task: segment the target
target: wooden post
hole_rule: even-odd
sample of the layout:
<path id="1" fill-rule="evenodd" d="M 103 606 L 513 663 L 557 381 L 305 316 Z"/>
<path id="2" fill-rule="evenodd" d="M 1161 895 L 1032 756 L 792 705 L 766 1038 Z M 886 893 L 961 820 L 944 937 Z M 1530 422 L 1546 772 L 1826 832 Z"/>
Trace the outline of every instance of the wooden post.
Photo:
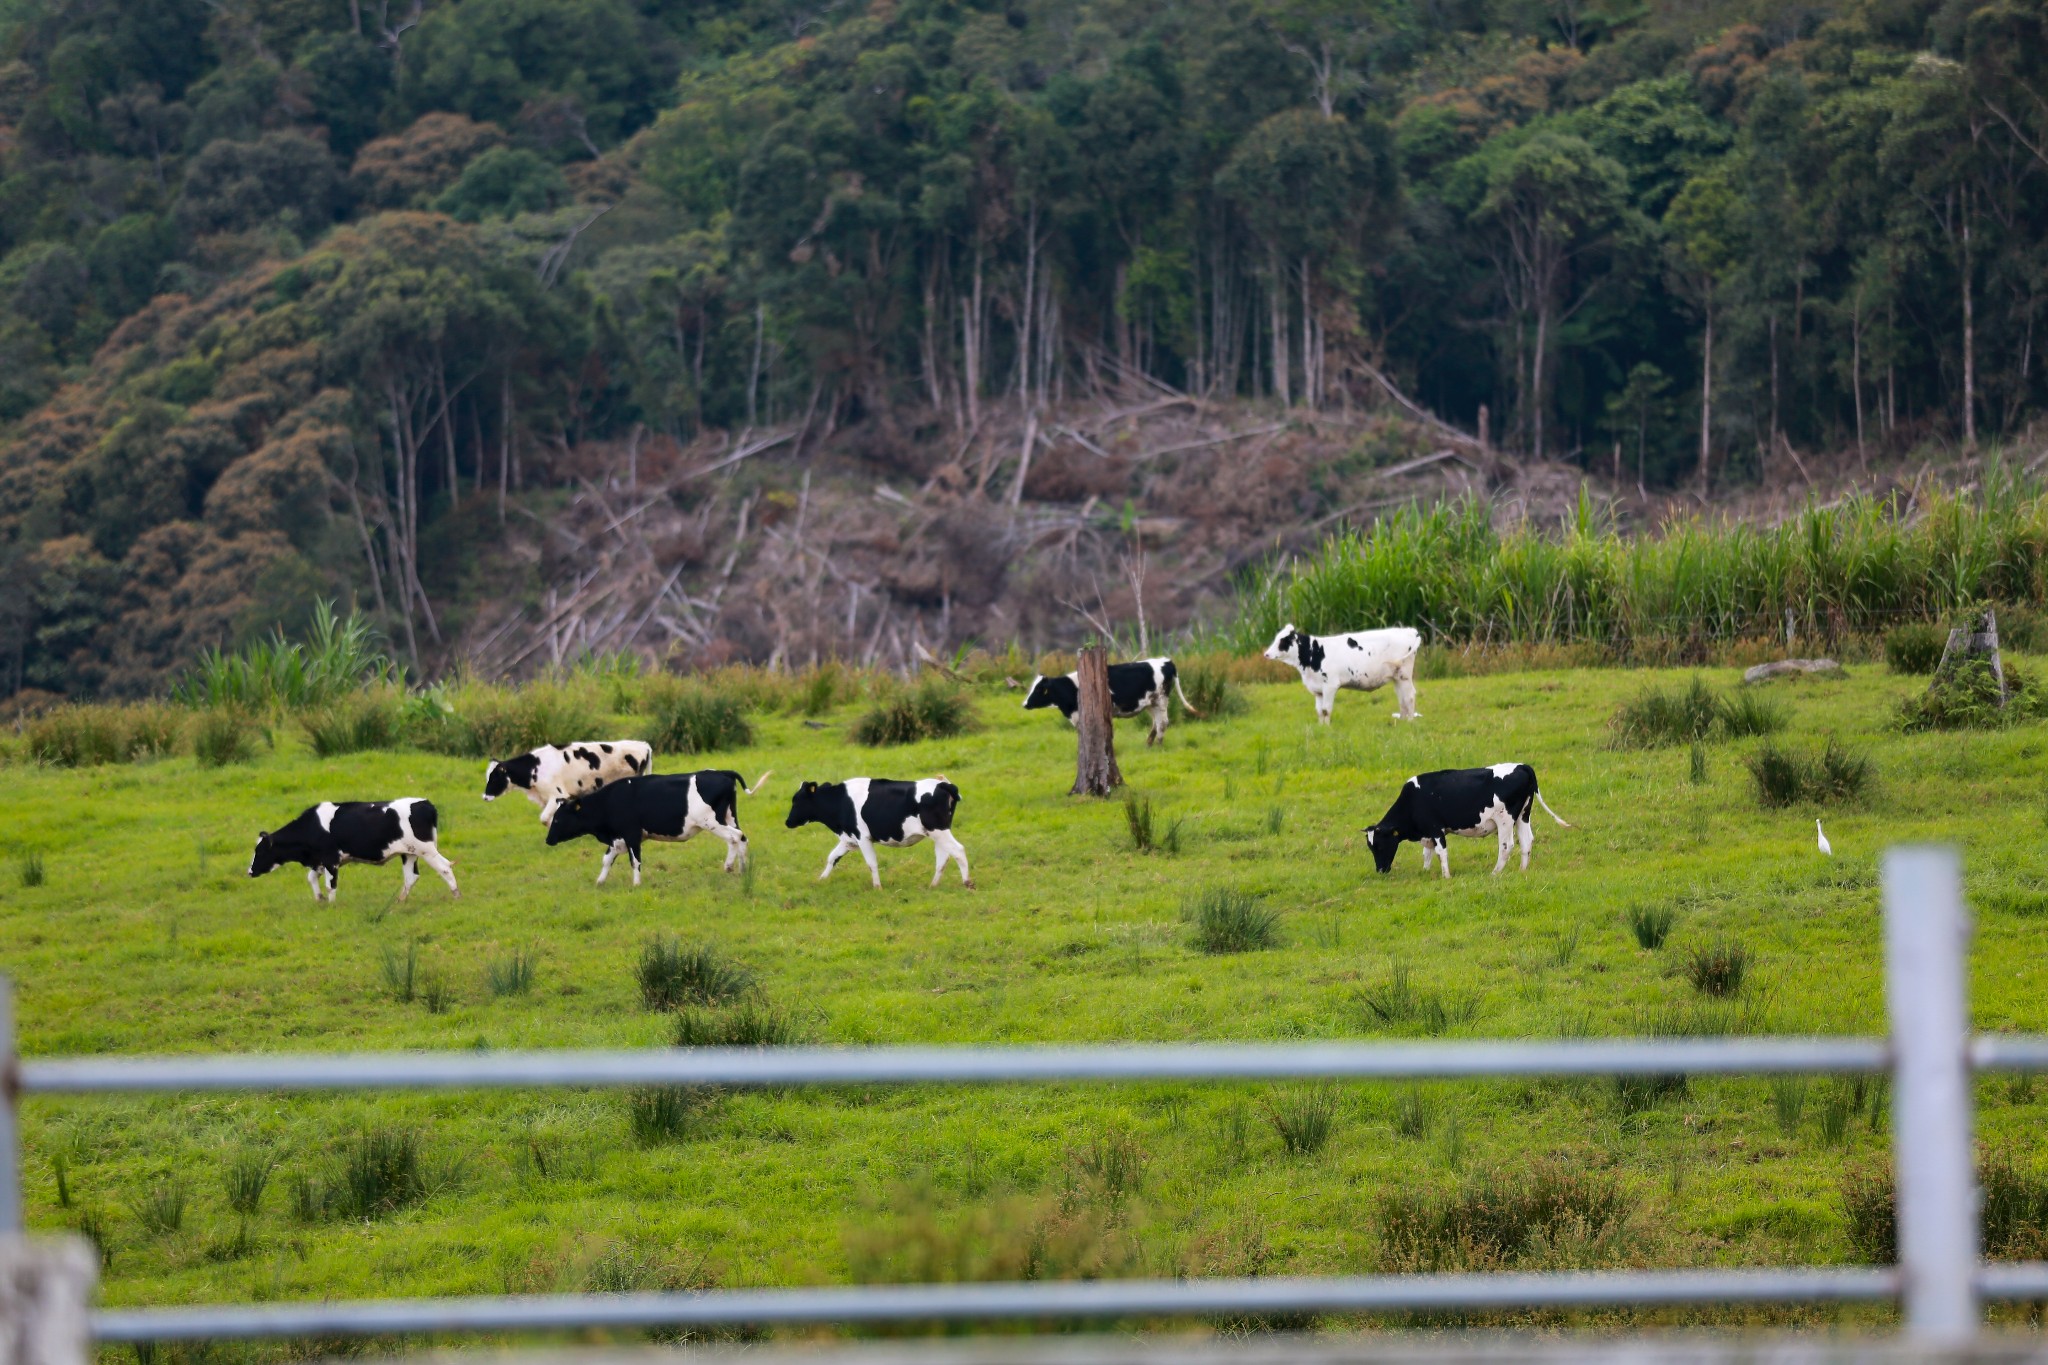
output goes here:
<path id="1" fill-rule="evenodd" d="M 1113 721 L 1107 675 L 1107 654 L 1105 646 L 1095 645 L 1082 649 L 1078 659 L 1077 772 L 1072 795 L 1105 796 L 1123 783 L 1114 752 Z"/>

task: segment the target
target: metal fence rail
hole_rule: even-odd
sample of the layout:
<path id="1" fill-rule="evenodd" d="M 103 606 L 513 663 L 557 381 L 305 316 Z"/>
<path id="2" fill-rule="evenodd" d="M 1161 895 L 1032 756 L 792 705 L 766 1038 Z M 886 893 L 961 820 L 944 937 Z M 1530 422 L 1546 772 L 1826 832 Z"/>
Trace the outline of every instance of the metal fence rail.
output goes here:
<path id="1" fill-rule="evenodd" d="M 1953 851 L 1896 849 L 1885 857 L 1886 988 L 1892 1038 L 1747 1038 L 1373 1044 L 818 1048 L 14 1060 L 11 1004 L 0 982 L 0 1235 L 20 1230 L 21 1196 L 15 1113 L 18 1097 L 156 1092 L 322 1091 L 343 1089 L 681 1085 L 762 1086 L 1178 1080 L 1399 1079 L 1544 1076 L 1890 1072 L 1901 1264 L 1895 1268 L 1834 1268 L 872 1286 L 609 1295 L 558 1295 L 100 1310 L 91 1321 L 99 1341 L 554 1330 L 568 1328 L 942 1320 L 1095 1319 L 1750 1303 L 1901 1302 L 1908 1335 L 1929 1343 L 1965 1341 L 1977 1331 L 1983 1301 L 2048 1297 L 2048 1263 L 1984 1266 L 1979 1262 L 1970 1093 L 1971 1070 L 2048 1070 L 2048 1037 L 1968 1037 L 1964 917 Z"/>

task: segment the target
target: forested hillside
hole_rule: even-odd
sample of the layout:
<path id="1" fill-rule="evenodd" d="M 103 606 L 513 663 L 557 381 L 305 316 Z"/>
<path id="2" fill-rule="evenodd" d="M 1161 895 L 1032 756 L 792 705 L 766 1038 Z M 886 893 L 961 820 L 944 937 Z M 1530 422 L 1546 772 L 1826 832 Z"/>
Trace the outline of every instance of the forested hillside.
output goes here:
<path id="1" fill-rule="evenodd" d="M 1146 482 L 1096 477 L 1129 453 L 1073 418 L 1076 403 L 1176 399 L 1227 425 L 1189 475 L 1252 530 L 1269 514 L 1310 526 L 1346 511 L 1345 477 L 1316 454 L 1236 456 L 1245 437 L 1382 410 L 1322 442 L 1355 473 L 1431 456 L 1431 412 L 1506 461 L 1572 461 L 1621 485 L 1722 491 L 1794 466 L 1810 477 L 1929 445 L 1974 446 L 2024 431 L 2044 393 L 2035 330 L 2048 287 L 2048 16 L 2031 0 L 960 0 L 0 0 L 0 691 L 148 691 L 199 649 L 300 618 L 320 595 L 360 600 L 416 666 L 444 667 L 486 628 L 573 616 L 602 536 L 653 586 L 616 612 L 627 645 L 658 618 L 675 639 L 765 657 L 797 626 L 725 627 L 735 564 L 776 544 L 814 619 L 810 643 L 885 638 L 884 602 L 930 611 L 933 637 L 1016 627 L 1019 616 L 955 617 L 956 595 L 1089 526 L 1131 538 L 1182 466 L 1153 465 Z M 814 473 L 865 465 L 950 500 L 917 524 L 954 528 L 932 572 L 828 581 L 802 555 Z M 885 560 L 911 538 L 866 503 L 843 535 Z M 548 539 L 571 493 L 599 529 Z M 1241 560 L 1219 540 L 1204 571 L 1223 575 Z"/>

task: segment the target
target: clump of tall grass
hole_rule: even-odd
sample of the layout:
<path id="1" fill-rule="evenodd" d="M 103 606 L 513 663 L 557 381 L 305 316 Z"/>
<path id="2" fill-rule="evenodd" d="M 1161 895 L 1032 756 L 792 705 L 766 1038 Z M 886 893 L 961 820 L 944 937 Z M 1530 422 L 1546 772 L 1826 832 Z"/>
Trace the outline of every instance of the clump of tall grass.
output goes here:
<path id="1" fill-rule="evenodd" d="M 1735 995 L 1743 988 L 1752 961 L 1745 945 L 1738 941 L 1723 940 L 1693 949 L 1685 964 L 1686 977 L 1700 994 L 1720 999 Z"/>
<path id="2" fill-rule="evenodd" d="M 1281 559 L 1243 586 L 1228 641 L 1240 653 L 1260 650 L 1286 621 L 1316 633 L 1426 620 L 1436 642 L 1597 643 L 1613 657 L 1697 656 L 1698 642 L 1779 636 L 1788 610 L 1802 638 L 1878 635 L 1905 619 L 1944 620 L 1958 606 L 1978 602 L 2038 604 L 2048 573 L 2048 494 L 1999 468 L 1975 492 L 1922 499 L 1910 520 L 1898 504 L 1865 496 L 1807 509 L 1772 528 L 1681 520 L 1656 535 L 1628 536 L 1603 521 L 1589 495 L 1554 530 L 1523 521 L 1499 530 L 1489 501 L 1475 497 L 1399 509 L 1367 528 L 1333 535 L 1313 554 Z"/>
<path id="3" fill-rule="evenodd" d="M 1245 713 L 1250 709 L 1250 703 L 1233 680 L 1226 660 L 1207 655 L 1194 655 L 1177 660 L 1179 690 L 1185 694 L 1187 705 L 1182 705 L 1181 695 L 1174 695 L 1170 702 L 1171 719 L 1211 721 Z M 1199 715 L 1191 715 L 1187 706 L 1192 706 Z"/>
<path id="4" fill-rule="evenodd" d="M 887 687 L 877 698 L 874 706 L 856 721 L 850 733 L 854 743 L 870 747 L 897 745 L 958 735 L 979 728 L 979 719 L 967 690 L 938 676 L 928 674 L 912 685 Z"/>
<path id="5" fill-rule="evenodd" d="M 217 708 L 200 713 L 193 725 L 193 750 L 196 763 L 203 768 L 216 768 L 253 761 L 257 754 L 258 730 L 253 718 L 236 708 Z"/>
<path id="6" fill-rule="evenodd" d="M 32 720 L 25 731 L 25 750 L 30 760 L 50 766 L 76 768 L 128 762 L 167 756 L 176 750 L 185 727 L 184 711 L 158 702 L 120 705 L 73 704 L 54 708 Z"/>
<path id="7" fill-rule="evenodd" d="M 1497 1268 L 1543 1252 L 1565 1239 L 1592 1241 L 1621 1230 L 1634 1207 L 1631 1197 L 1614 1175 L 1549 1160 L 1518 1174 L 1491 1171 L 1479 1172 L 1458 1186 L 1394 1191 L 1381 1196 L 1378 1210 L 1382 1261 L 1389 1271 L 1434 1271 Z"/>
<path id="8" fill-rule="evenodd" d="M 1771 1079 L 1772 1110 L 1779 1132 L 1786 1137 L 1793 1137 L 1798 1130 L 1806 1105 L 1810 1084 L 1809 1079 L 1802 1075 L 1777 1075 Z"/>
<path id="9" fill-rule="evenodd" d="M 1935 624 L 1916 622 L 1896 627 L 1885 635 L 1883 647 L 1889 672 L 1905 675 L 1930 675 L 1936 670 L 1945 650 L 1948 631 Z"/>
<path id="10" fill-rule="evenodd" d="M 375 689 L 342 696 L 301 713 L 298 723 L 316 757 L 329 758 L 361 752 L 398 748 L 404 736 L 401 700 L 393 690 Z"/>
<path id="11" fill-rule="evenodd" d="M 1183 903 L 1182 916 L 1193 928 L 1193 946 L 1205 953 L 1222 954 L 1264 950 L 1279 946 L 1281 911 L 1263 907 L 1256 896 L 1234 888 L 1212 887 L 1193 894 Z"/>
<path id="12" fill-rule="evenodd" d="M 30 889 L 43 886 L 47 878 L 47 871 L 43 855 L 39 852 L 32 852 L 22 855 L 18 862 L 18 880 L 23 888 Z"/>
<path id="13" fill-rule="evenodd" d="M 813 718 L 827 714 L 843 702 L 858 696 L 859 686 L 857 676 L 835 661 L 828 660 L 800 674 L 794 679 L 791 709 L 801 716 Z"/>
<path id="14" fill-rule="evenodd" d="M 1455 1026 L 1471 1022 L 1478 1014 L 1478 998 L 1472 995 L 1454 995 L 1433 989 L 1419 989 L 1413 985 L 1408 965 L 1396 962 L 1387 981 L 1360 990 L 1356 998 L 1370 1025 L 1413 1029 L 1427 1036 L 1441 1036 Z"/>
<path id="15" fill-rule="evenodd" d="M 657 937 L 644 942 L 636 964 L 636 977 L 644 1009 L 656 1011 L 672 1010 L 688 1004 L 716 1005 L 739 999 L 755 990 L 755 977 L 750 970 L 724 956 L 713 944 L 683 945 L 679 940 Z"/>
<path id="16" fill-rule="evenodd" d="M 327 1207 L 341 1217 L 361 1220 L 383 1216 L 425 1199 L 429 1185 L 422 1166 L 418 1135 L 410 1130 L 379 1128 L 361 1132 L 344 1150 L 336 1184 L 329 1189 Z"/>
<path id="17" fill-rule="evenodd" d="M 1126 1129 L 1116 1128 L 1093 1138 L 1087 1147 L 1070 1153 L 1069 1160 L 1073 1169 L 1096 1186 L 1106 1201 L 1114 1205 L 1139 1189 L 1149 1162 L 1149 1155 L 1135 1134 Z"/>
<path id="18" fill-rule="evenodd" d="M 695 1127 L 698 1119 L 715 1099 L 715 1093 L 708 1087 L 667 1086 L 635 1089 L 628 1095 L 628 1125 L 634 1141 L 644 1147 L 685 1140 Z"/>
<path id="19" fill-rule="evenodd" d="M 561 744 L 598 737 L 603 721 L 589 686 L 560 681 L 538 681 L 517 688 L 468 682 L 441 692 L 443 705 L 430 714 L 422 713 L 412 741 L 431 751 L 467 758 L 500 757 L 525 752 L 545 744 Z"/>
<path id="20" fill-rule="evenodd" d="M 1310 1086 L 1278 1091 L 1262 1100 L 1261 1105 L 1285 1150 L 1294 1156 L 1315 1156 L 1324 1149 L 1334 1131 L 1336 1119 L 1336 1093 L 1328 1086 Z"/>
<path id="21" fill-rule="evenodd" d="M 138 1224 L 151 1234 L 166 1235 L 178 1232 L 183 1226 L 189 1191 L 188 1183 L 181 1178 L 171 1178 L 154 1184 L 132 1204 L 131 1210 Z"/>
<path id="22" fill-rule="evenodd" d="M 395 1001 L 402 1004 L 411 1004 L 418 997 L 420 984 L 419 957 L 417 940 L 408 943 L 402 956 L 387 944 L 382 950 L 382 962 L 384 979 Z"/>
<path id="23" fill-rule="evenodd" d="M 1805 802 L 1836 804 L 1857 801 L 1873 784 L 1876 770 L 1868 756 L 1848 748 L 1831 737 L 1819 754 L 1801 752 L 1767 741 L 1745 759 L 1753 780 L 1756 799 L 1765 808 L 1782 808 Z"/>
<path id="24" fill-rule="evenodd" d="M 1987 1257 L 2003 1260 L 2035 1260 L 2048 1253 L 2048 1173 L 2021 1163 L 2010 1148 L 2000 1146 L 1980 1150 L 1977 1165 L 1982 1246 Z M 1848 1236 L 1860 1260 L 1884 1264 L 1895 1263 L 1897 1256 L 1896 1191 L 1892 1168 L 1886 1163 L 1852 1168 L 1844 1177 L 1843 1198 Z"/>
<path id="25" fill-rule="evenodd" d="M 486 964 L 485 983 L 491 995 L 497 997 L 526 994 L 531 988 L 537 967 L 537 954 L 531 947 L 516 947 L 506 956 L 494 959 Z"/>
<path id="26" fill-rule="evenodd" d="M 1181 848 L 1181 831 L 1185 817 L 1177 817 L 1165 824 L 1162 816 L 1156 816 L 1150 799 L 1127 791 L 1122 804 L 1134 852 L 1145 854 L 1159 852 L 1178 855 Z"/>
<path id="27" fill-rule="evenodd" d="M 738 1006 L 721 1010 L 686 1007 L 678 1010 L 672 1018 L 671 1037 L 673 1045 L 679 1047 L 768 1047 L 791 1046 L 805 1041 L 805 1031 L 801 1022 L 790 1012 L 751 1000 L 743 1000 Z"/>
<path id="28" fill-rule="evenodd" d="M 703 754 L 745 747 L 753 742 L 753 731 L 740 698 L 695 682 L 662 698 L 653 708 L 647 738 L 659 754 Z"/>
<path id="29" fill-rule="evenodd" d="M 1714 737 L 1733 738 L 1774 733 L 1785 726 L 1784 708 L 1766 694 L 1744 690 L 1724 699 L 1696 675 L 1685 689 L 1673 691 L 1651 686 L 1617 709 L 1609 722 L 1611 742 L 1621 748 L 1652 748 L 1680 744 L 1697 744 Z"/>
<path id="30" fill-rule="evenodd" d="M 376 632 L 357 610 L 338 618 L 330 602 L 316 602 L 310 637 L 304 642 L 289 641 L 278 627 L 271 634 L 233 652 L 208 648 L 174 687 L 173 698 L 194 708 L 262 710 L 293 709 L 322 704 L 370 682 L 398 680 L 401 672 L 376 646 Z"/>
<path id="31" fill-rule="evenodd" d="M 1675 921 L 1676 913 L 1672 907 L 1643 905 L 1632 905 L 1627 913 L 1629 927 L 1641 949 L 1651 951 L 1661 948 Z"/>
<path id="32" fill-rule="evenodd" d="M 1937 674 L 1924 693 L 1902 699 L 1897 722 L 1904 732 L 2002 728 L 2048 715 L 2048 698 L 2033 678 L 2011 662 L 2002 662 L 2004 688 L 1985 657 L 1970 657 Z"/>
<path id="33" fill-rule="evenodd" d="M 276 1162 L 267 1152 L 246 1149 L 233 1154 L 222 1175 L 229 1209 L 244 1217 L 254 1216 L 259 1210 L 262 1197 Z"/>

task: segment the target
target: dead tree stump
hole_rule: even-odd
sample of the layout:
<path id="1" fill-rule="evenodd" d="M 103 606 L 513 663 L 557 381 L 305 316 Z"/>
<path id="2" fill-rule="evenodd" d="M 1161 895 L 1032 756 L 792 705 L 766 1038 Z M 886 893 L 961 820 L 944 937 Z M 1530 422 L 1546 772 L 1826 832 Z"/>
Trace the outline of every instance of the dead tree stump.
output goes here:
<path id="1" fill-rule="evenodd" d="M 2008 690 L 2004 676 L 1994 611 L 1987 609 L 1976 629 L 1962 626 L 1951 628 L 1935 677 L 1937 681 L 1951 676 L 1952 671 L 1972 659 L 1986 659 L 1998 690 L 1998 704 L 2001 708 L 2008 700 Z"/>
<path id="2" fill-rule="evenodd" d="M 1107 676 L 1107 648 L 1097 645 L 1080 650 L 1077 671 L 1078 700 L 1077 721 L 1077 774 L 1072 795 L 1106 796 L 1123 783 L 1115 755 L 1112 708 Z"/>

